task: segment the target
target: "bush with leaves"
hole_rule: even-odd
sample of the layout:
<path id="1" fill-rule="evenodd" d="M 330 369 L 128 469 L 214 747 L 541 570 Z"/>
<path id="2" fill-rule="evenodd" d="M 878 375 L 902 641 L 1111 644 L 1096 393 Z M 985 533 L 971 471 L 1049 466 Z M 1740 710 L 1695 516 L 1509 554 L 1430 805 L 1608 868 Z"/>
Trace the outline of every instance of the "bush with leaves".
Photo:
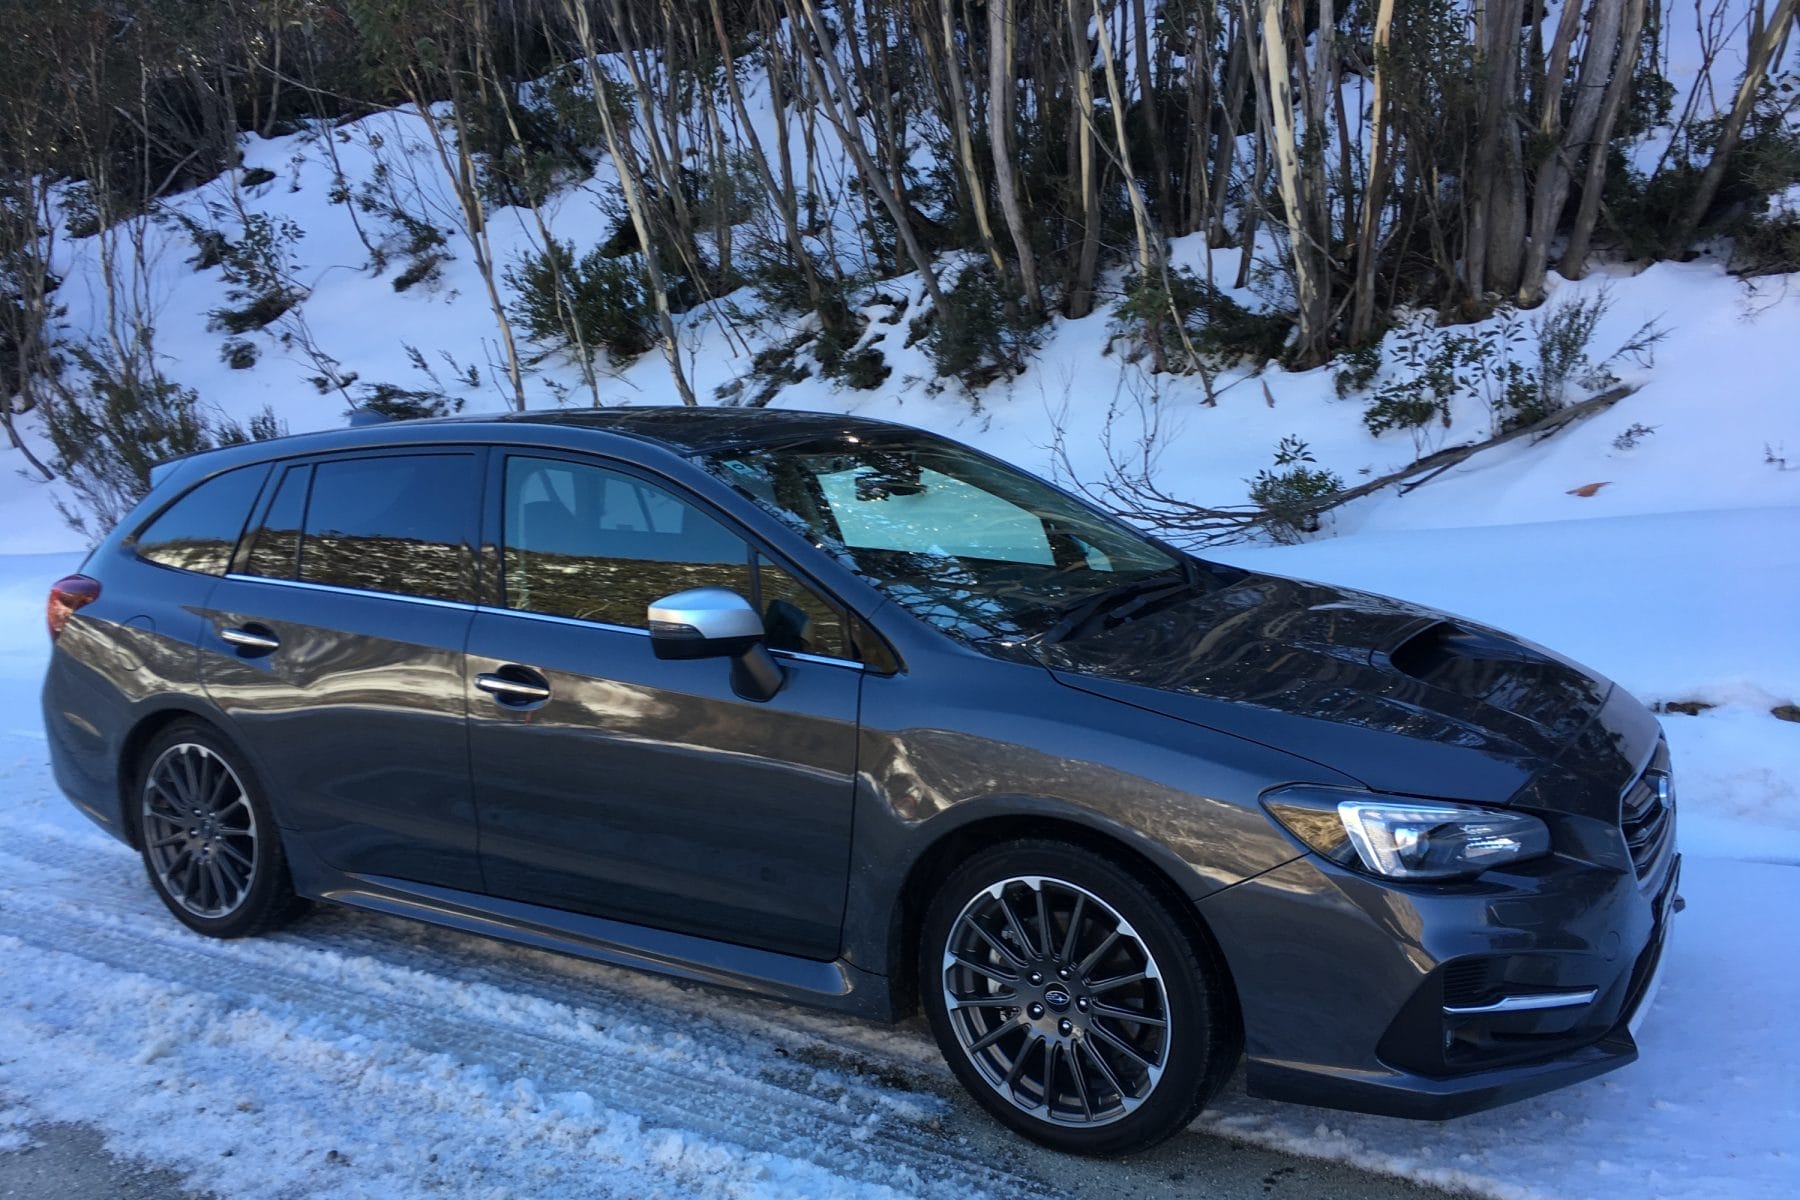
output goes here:
<path id="1" fill-rule="evenodd" d="M 1296 542 L 1305 534 L 1319 530 L 1318 514 L 1324 502 L 1344 489 L 1343 479 L 1333 471 L 1318 467 L 1308 444 L 1297 436 L 1289 435 L 1280 440 L 1274 456 L 1273 469 L 1263 468 L 1250 482 L 1250 498 L 1262 511 L 1261 522 L 1275 541 L 1285 544 Z"/>
<path id="2" fill-rule="evenodd" d="M 1038 344 L 1040 329 L 994 279 L 986 264 L 970 264 L 960 272 L 953 286 L 944 291 L 942 307 L 923 318 L 922 342 L 939 375 L 960 379 L 969 388 L 979 388 L 1003 376 L 1014 375 L 1023 370 L 1027 356 Z"/>
<path id="3" fill-rule="evenodd" d="M 365 386 L 365 393 L 346 415 L 354 420 L 362 414 L 371 414 L 383 420 L 405 420 L 445 416 L 461 411 L 464 402 L 459 398 L 452 398 L 438 392 L 404 388 L 391 383 L 379 382 Z"/>
<path id="4" fill-rule="evenodd" d="M 643 280 L 640 261 L 636 255 L 612 258 L 594 248 L 577 261 L 571 244 L 552 241 L 546 250 L 524 254 L 503 276 L 515 295 L 508 313 L 532 338 L 542 344 L 572 350 L 584 345 L 591 351 L 603 347 L 615 362 L 626 362 L 646 352 L 656 344 L 656 317 Z"/>
<path id="5" fill-rule="evenodd" d="M 1258 367 L 1282 354 L 1294 322 L 1286 313 L 1252 311 L 1188 268 L 1166 270 L 1162 278 L 1131 275 L 1126 281 L 1124 298 L 1114 311 L 1113 335 L 1127 339 L 1137 350 L 1134 356 L 1149 355 L 1151 371 L 1214 373 L 1246 361 Z"/>
<path id="6" fill-rule="evenodd" d="M 293 247 L 305 234 L 292 219 L 273 221 L 264 214 L 252 213 L 246 218 L 244 232 L 236 243 L 227 242 L 219 254 L 219 265 L 234 305 L 211 310 L 209 327 L 238 336 L 272 324 L 304 297 L 303 291 L 292 280 L 298 264 Z"/>
<path id="7" fill-rule="evenodd" d="M 1800 181 L 1800 75 L 1791 72 L 1763 83 L 1699 231 L 1702 237 L 1727 233 L 1734 238 L 1768 236 L 1756 227 L 1766 219 L 1773 199 Z M 1624 145 L 1615 140 L 1603 195 L 1608 227 L 1629 258 L 1661 258 L 1668 249 L 1667 240 L 1685 214 L 1716 151 L 1727 118 L 1723 114 L 1695 121 L 1681 130 L 1659 170 L 1648 176 L 1631 168 Z M 1764 273 L 1749 268 L 1743 274 Z M 1732 269 L 1739 269 L 1735 252 Z"/>
<path id="8" fill-rule="evenodd" d="M 1733 274 L 1752 277 L 1800 272 L 1800 211 L 1778 211 L 1746 219 L 1735 231 L 1729 268 Z"/>
<path id="9" fill-rule="evenodd" d="M 1339 399 L 1344 399 L 1353 394 L 1367 389 L 1381 369 L 1383 358 L 1381 343 L 1377 341 L 1346 351 L 1339 355 L 1332 374 L 1334 389 Z"/>
<path id="10" fill-rule="evenodd" d="M 113 355 L 77 348 L 70 352 L 82 379 L 64 381 L 53 400 L 46 403 L 45 426 L 53 448 L 52 466 L 74 495 L 76 507 L 57 506 L 72 528 L 96 540 L 107 533 L 150 489 L 150 468 L 164 460 L 217 447 L 280 436 L 285 430 L 267 407 L 245 426 L 203 408 L 195 392 L 140 364 L 120 364 Z"/>

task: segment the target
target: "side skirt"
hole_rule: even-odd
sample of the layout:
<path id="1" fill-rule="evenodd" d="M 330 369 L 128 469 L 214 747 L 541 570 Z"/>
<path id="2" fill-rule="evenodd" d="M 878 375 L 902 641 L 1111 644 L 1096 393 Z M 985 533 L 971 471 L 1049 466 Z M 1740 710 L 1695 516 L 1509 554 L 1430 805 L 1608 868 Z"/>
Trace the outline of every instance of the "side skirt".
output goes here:
<path id="1" fill-rule="evenodd" d="M 328 866 L 291 834 L 284 839 L 297 891 L 308 897 L 407 918 L 607 964 L 616 965 L 882 1021 L 895 1020 L 889 980 L 839 960 L 818 961 L 700 937 L 422 883 L 345 873 Z"/>

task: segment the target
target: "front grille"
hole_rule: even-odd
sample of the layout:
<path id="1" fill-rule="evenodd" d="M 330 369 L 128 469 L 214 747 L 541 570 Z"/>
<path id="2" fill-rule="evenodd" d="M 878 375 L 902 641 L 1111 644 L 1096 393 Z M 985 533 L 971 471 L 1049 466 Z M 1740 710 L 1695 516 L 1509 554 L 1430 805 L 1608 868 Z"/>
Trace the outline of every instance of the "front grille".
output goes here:
<path id="1" fill-rule="evenodd" d="M 1673 792 L 1669 753 L 1666 744 L 1660 742 L 1646 767 L 1625 791 L 1621 801 L 1620 824 L 1638 879 L 1645 879 L 1660 860 L 1673 832 L 1674 823 Z"/>

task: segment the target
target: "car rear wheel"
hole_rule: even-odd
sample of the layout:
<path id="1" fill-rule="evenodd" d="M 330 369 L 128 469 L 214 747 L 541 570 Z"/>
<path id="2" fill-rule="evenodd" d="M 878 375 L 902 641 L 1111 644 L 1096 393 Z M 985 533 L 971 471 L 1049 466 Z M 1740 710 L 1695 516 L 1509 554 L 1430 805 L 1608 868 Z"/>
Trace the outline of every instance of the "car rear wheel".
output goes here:
<path id="1" fill-rule="evenodd" d="M 138 820 L 142 855 L 152 886 L 173 914 L 191 929 L 212 937 L 233 938 L 265 932 L 286 923 L 304 907 L 293 891 L 277 829 L 245 763 L 217 732 L 201 722 L 184 720 L 171 725 L 154 739 L 142 758 L 138 792 Z"/>
<path id="2" fill-rule="evenodd" d="M 947 1062 L 976 1099 L 1001 1122 L 1035 1140 L 1064 1152 L 1096 1155 L 1123 1154 L 1153 1145 L 1185 1127 L 1226 1080 L 1239 1054 L 1237 1023 L 1230 989 L 1209 945 L 1121 863 L 1064 842 L 1033 841 L 1006 844 L 975 855 L 945 880 L 926 912 L 921 938 L 919 980 L 928 1017 Z"/>

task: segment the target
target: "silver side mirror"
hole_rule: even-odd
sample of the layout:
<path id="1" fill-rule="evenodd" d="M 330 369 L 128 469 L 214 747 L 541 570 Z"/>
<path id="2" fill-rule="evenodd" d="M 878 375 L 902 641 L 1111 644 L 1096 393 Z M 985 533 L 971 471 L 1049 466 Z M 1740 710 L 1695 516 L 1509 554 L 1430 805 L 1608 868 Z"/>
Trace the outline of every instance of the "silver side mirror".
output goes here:
<path id="1" fill-rule="evenodd" d="M 745 698 L 764 702 L 778 693 L 783 681 L 782 670 L 764 646 L 765 630 L 761 617 L 744 597 L 724 587 L 703 587 L 672 594 L 651 603 L 646 612 L 653 651 L 658 658 L 677 660 L 730 657 L 733 690 Z"/>

